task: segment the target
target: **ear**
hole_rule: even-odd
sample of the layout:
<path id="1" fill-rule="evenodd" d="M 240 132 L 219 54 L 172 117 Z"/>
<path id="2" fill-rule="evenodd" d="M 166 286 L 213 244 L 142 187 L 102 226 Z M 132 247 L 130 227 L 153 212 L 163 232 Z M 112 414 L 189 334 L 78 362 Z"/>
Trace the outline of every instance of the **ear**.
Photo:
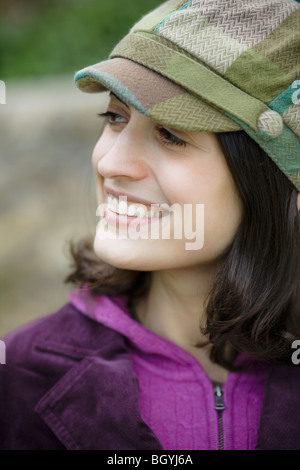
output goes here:
<path id="1" fill-rule="evenodd" d="M 297 196 L 297 206 L 299 212 L 300 210 L 300 193 L 298 193 Z"/>

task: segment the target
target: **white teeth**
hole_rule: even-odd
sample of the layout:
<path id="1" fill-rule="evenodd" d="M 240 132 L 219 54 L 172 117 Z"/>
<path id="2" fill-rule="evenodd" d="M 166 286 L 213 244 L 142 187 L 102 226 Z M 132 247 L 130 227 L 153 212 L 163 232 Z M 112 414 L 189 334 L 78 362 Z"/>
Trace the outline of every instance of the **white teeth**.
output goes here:
<path id="1" fill-rule="evenodd" d="M 135 205 L 131 204 L 128 208 L 127 213 L 129 216 L 133 216 L 135 215 L 136 207 Z"/>
<path id="2" fill-rule="evenodd" d="M 107 204 L 108 202 L 108 207 L 110 210 L 114 210 L 115 206 L 114 207 L 114 202 L 112 196 L 108 195 Z"/>
<path id="3" fill-rule="evenodd" d="M 127 203 L 125 201 L 121 201 L 118 206 L 118 210 L 116 210 L 120 213 L 118 214 L 125 215 L 127 212 Z"/>
<path id="4" fill-rule="evenodd" d="M 153 210 L 149 210 L 151 211 L 148 211 L 146 216 L 148 217 L 146 218 L 155 218 L 160 216 L 158 214 L 157 216 Z"/>
<path id="5" fill-rule="evenodd" d="M 121 215 L 127 215 L 131 217 L 135 217 L 142 218 L 146 217 L 149 218 L 157 218 L 160 216 L 158 212 L 153 210 L 147 210 L 146 206 L 133 204 L 128 205 L 126 201 L 122 200 L 120 201 L 115 197 L 108 195 L 107 200 L 107 207 L 112 211 Z"/>
<path id="6" fill-rule="evenodd" d="M 142 207 L 138 207 L 135 213 L 136 216 L 140 218 L 144 217 L 147 211 L 146 212 L 146 208 Z"/>
<path id="7" fill-rule="evenodd" d="M 117 198 L 112 198 L 113 204 L 113 210 L 116 211 L 118 210 L 118 202 Z"/>

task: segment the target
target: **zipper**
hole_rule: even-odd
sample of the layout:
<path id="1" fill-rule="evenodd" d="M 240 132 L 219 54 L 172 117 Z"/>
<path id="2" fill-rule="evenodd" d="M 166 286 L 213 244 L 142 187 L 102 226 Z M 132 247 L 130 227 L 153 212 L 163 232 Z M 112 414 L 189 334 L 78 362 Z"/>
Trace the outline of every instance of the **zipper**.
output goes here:
<path id="1" fill-rule="evenodd" d="M 218 449 L 220 450 L 224 450 L 223 424 L 222 413 L 225 408 L 225 406 L 223 398 L 223 388 L 221 384 L 217 383 L 213 383 L 214 387 L 215 401 L 214 409 L 217 411 L 218 417 Z"/>

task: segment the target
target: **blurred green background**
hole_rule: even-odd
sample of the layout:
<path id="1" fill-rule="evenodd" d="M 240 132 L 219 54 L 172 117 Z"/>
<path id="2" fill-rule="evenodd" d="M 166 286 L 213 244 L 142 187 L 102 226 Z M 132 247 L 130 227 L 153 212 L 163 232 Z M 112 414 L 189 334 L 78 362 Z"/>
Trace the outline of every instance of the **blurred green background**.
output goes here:
<path id="1" fill-rule="evenodd" d="M 152 0 L 19 0 L 0 1 L 0 62 L 1 78 L 39 76 L 68 73 L 100 60 L 107 58 L 114 45 L 127 33 L 132 25 L 143 15 L 163 2 Z"/>
<path id="2" fill-rule="evenodd" d="M 69 240 L 76 240 L 86 235 L 93 235 L 97 224 L 94 180 L 91 165 L 91 154 L 101 132 L 102 124 L 97 114 L 106 107 L 107 94 L 90 95 L 81 92 L 74 86 L 73 79 L 75 71 L 87 65 L 106 59 L 114 46 L 128 31 L 137 20 L 162 2 L 153 0 L 14 0 L 6 1 L 0 0 L 0 79 L 6 84 L 6 104 L 0 104 L 0 328 L 0 336 L 34 319 L 58 309 L 66 302 L 71 286 L 66 286 L 63 281 L 70 269 Z"/>

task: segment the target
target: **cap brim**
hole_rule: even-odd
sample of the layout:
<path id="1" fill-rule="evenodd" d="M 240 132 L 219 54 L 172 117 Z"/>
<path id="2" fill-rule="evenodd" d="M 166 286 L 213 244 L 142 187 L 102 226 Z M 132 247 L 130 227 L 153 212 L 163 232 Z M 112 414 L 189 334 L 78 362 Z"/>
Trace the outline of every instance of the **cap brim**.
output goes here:
<path id="1" fill-rule="evenodd" d="M 114 58 L 85 68 L 75 73 L 75 81 L 78 88 L 85 92 L 94 93 L 106 91 L 111 91 L 123 101 L 148 117 L 164 125 L 188 131 L 227 132 L 241 130 L 240 126 L 216 108 L 188 92 L 182 87 L 163 76 L 133 61 L 122 58 Z"/>

